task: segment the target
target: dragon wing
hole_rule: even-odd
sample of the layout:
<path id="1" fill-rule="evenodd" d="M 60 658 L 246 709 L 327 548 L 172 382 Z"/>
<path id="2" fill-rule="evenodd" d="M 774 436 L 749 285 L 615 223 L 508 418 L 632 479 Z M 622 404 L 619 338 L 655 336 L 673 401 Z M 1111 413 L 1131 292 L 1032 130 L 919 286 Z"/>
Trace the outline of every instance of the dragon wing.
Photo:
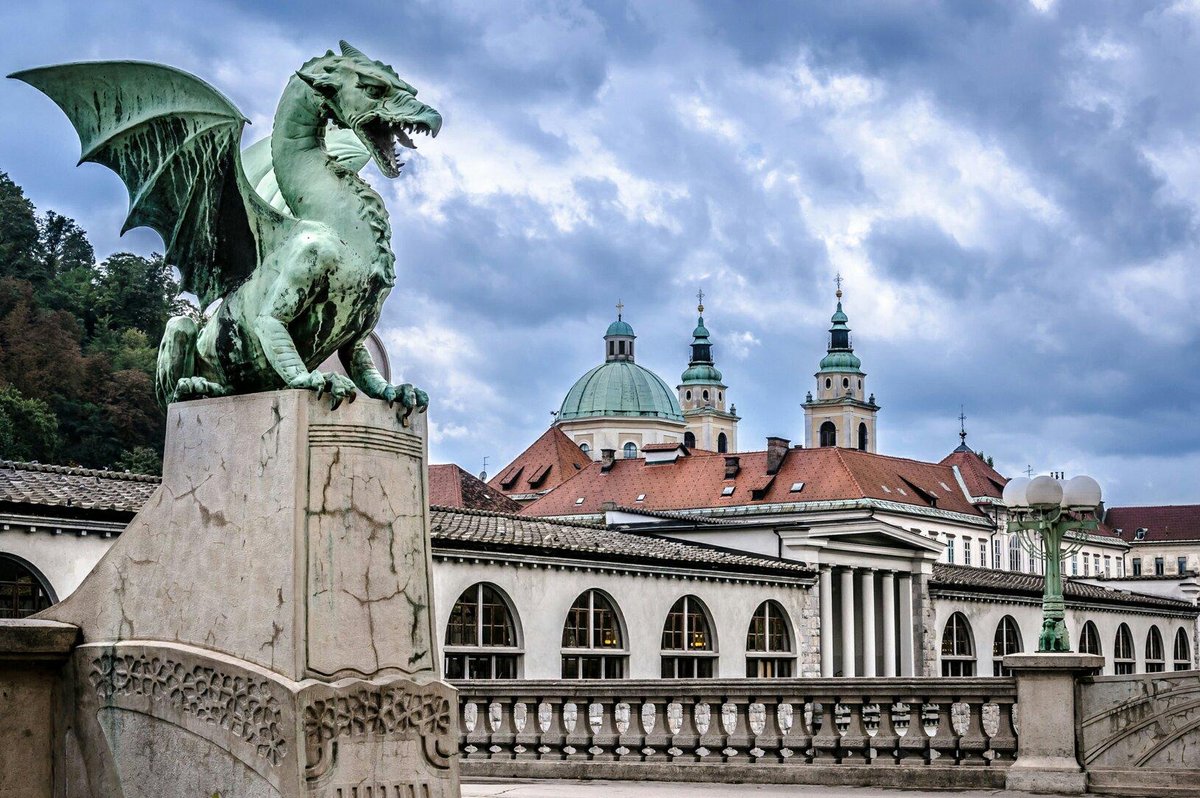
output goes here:
<path id="1" fill-rule="evenodd" d="M 81 137 L 82 159 L 107 166 L 121 177 L 130 194 L 130 208 L 122 232 L 142 225 L 153 229 L 163 237 L 167 263 L 180 269 L 182 288 L 198 295 L 203 307 L 228 293 L 255 270 L 264 248 L 291 219 L 268 206 L 247 183 L 240 161 L 240 139 L 246 120 L 228 99 L 200 79 L 168 66 L 139 62 L 119 61 L 70 64 L 31 69 L 9 75 L 42 91 L 63 110 Z"/>

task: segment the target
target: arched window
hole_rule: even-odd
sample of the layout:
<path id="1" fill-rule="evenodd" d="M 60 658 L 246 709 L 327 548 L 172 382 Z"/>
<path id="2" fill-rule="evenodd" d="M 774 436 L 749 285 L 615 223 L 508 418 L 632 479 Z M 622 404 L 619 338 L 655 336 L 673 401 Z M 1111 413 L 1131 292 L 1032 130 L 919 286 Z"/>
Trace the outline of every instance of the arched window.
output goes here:
<path id="1" fill-rule="evenodd" d="M 686 448 L 693 449 L 696 447 L 696 440 L 695 436 L 692 432 L 688 431 L 684 433 L 684 444 Z"/>
<path id="2" fill-rule="evenodd" d="M 517 678 L 520 651 L 513 614 L 507 600 L 496 587 L 485 583 L 477 583 L 463 591 L 453 607 L 447 627 L 444 659 L 446 679 L 504 679 Z"/>
<path id="3" fill-rule="evenodd" d="M 826 378 L 825 383 L 825 387 L 828 391 L 832 386 L 832 381 L 830 378 Z"/>
<path id="4" fill-rule="evenodd" d="M 590 455 L 590 446 L 585 442 L 579 443 L 579 449 L 586 455 Z"/>
<path id="5" fill-rule="evenodd" d="M 694 596 L 684 596 L 673 605 L 667 616 L 662 635 L 662 663 L 661 674 L 663 678 L 711 678 L 715 676 L 716 648 L 712 633 L 708 612 L 702 601 Z"/>
<path id="6" fill-rule="evenodd" d="M 944 630 L 941 647 L 942 676 L 975 676 L 975 652 L 969 623 L 963 613 L 955 612 L 948 621 Z"/>
<path id="7" fill-rule="evenodd" d="M 832 421 L 824 421 L 819 428 L 819 443 L 820 447 L 837 446 L 837 432 L 836 427 Z"/>
<path id="8" fill-rule="evenodd" d="M 705 389 L 702 393 L 702 396 L 703 400 L 708 401 L 709 399 L 709 391 Z"/>
<path id="9" fill-rule="evenodd" d="M 687 390 L 685 394 L 685 396 L 687 400 L 691 400 L 692 398 L 692 394 L 691 390 Z"/>
<path id="10" fill-rule="evenodd" d="M 46 581 L 36 570 L 22 559 L 0 554 L 0 618 L 24 618 L 49 607 L 57 601 Z"/>
<path id="11" fill-rule="evenodd" d="M 1188 670 L 1192 668 L 1190 649 L 1190 642 L 1185 629 L 1181 627 L 1177 631 L 1174 642 L 1173 649 L 1174 670 L 1179 671 Z"/>
<path id="12" fill-rule="evenodd" d="M 761 603 L 752 617 L 748 631 L 746 647 L 747 654 L 746 677 L 790 677 L 793 672 L 794 658 L 788 619 L 785 611 L 777 602 L 769 600 Z"/>
<path id="13" fill-rule="evenodd" d="M 1147 637 L 1145 651 L 1145 670 L 1148 673 L 1165 671 L 1165 661 L 1163 641 L 1160 631 L 1156 625 L 1151 625 Z"/>
<path id="14" fill-rule="evenodd" d="M 1091 620 L 1084 623 L 1081 635 L 1079 647 L 1080 653 L 1102 655 L 1102 648 L 1099 634 L 1095 625 Z"/>
<path id="15" fill-rule="evenodd" d="M 1114 646 L 1114 670 L 1117 675 L 1133 674 L 1135 670 L 1135 656 L 1132 635 L 1126 623 L 1121 623 L 1118 628 Z"/>
<path id="16" fill-rule="evenodd" d="M 611 356 L 615 355 L 615 341 L 608 341 L 608 355 Z"/>
<path id="17" fill-rule="evenodd" d="M 562 634 L 562 678 L 603 679 L 623 678 L 626 670 L 627 651 L 619 617 L 611 600 L 599 590 L 589 589 L 580 595 L 569 609 Z"/>
<path id="18" fill-rule="evenodd" d="M 623 447 L 623 457 L 626 459 L 636 459 L 638 453 L 636 444 L 632 442 L 627 442 Z"/>
<path id="19" fill-rule="evenodd" d="M 1003 657 L 1008 654 L 1021 653 L 1022 647 L 1019 628 L 1016 621 L 1010 616 L 1006 615 L 1002 618 L 997 627 L 993 644 L 993 676 L 1009 676 L 1012 672 L 1003 666 Z"/>
<path id="20" fill-rule="evenodd" d="M 728 449 L 728 440 L 726 434 L 722 432 L 718 434 L 717 443 L 717 447 L 718 453 L 727 453 Z"/>
<path id="21" fill-rule="evenodd" d="M 866 423 L 860 423 L 858 429 L 858 449 L 864 451 L 868 450 L 868 431 Z"/>

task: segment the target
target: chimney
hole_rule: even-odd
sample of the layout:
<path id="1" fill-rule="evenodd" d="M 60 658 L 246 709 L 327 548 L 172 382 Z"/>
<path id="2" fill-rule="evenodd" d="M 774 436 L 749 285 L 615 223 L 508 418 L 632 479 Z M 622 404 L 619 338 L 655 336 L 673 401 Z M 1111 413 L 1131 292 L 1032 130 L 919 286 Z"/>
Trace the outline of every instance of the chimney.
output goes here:
<path id="1" fill-rule="evenodd" d="M 791 443 L 788 439 L 777 437 L 767 437 L 767 474 L 772 475 L 776 474 L 781 466 Z"/>
<path id="2" fill-rule="evenodd" d="M 730 479 L 736 477 L 740 470 L 740 456 L 725 456 L 725 472 L 724 479 Z"/>
<path id="3" fill-rule="evenodd" d="M 615 449 L 609 448 L 605 448 L 601 450 L 601 471 L 604 472 L 610 471 L 615 462 Z"/>

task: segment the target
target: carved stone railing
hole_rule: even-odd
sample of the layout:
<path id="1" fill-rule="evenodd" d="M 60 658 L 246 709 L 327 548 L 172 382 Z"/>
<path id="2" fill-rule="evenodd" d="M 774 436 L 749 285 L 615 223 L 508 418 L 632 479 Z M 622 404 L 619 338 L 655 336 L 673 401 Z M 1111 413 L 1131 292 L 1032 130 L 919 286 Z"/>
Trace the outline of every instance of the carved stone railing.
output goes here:
<path id="1" fill-rule="evenodd" d="M 656 779 L 919 786 L 1003 787 L 1005 771 L 1016 755 L 1017 740 L 1013 717 L 1016 689 L 1012 678 L 943 678 L 935 679 L 843 679 L 458 682 L 463 775 L 507 777 Z"/>

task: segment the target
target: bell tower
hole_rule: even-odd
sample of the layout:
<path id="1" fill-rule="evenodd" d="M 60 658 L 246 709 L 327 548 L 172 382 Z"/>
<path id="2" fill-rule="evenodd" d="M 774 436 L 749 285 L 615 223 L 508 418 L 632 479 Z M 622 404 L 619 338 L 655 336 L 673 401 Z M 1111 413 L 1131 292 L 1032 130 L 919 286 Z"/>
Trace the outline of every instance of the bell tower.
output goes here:
<path id="1" fill-rule="evenodd" d="M 727 411 L 726 396 L 727 386 L 723 384 L 721 372 L 715 367 L 710 336 L 703 319 L 703 291 L 697 293 L 698 301 L 698 321 L 693 333 L 688 367 L 681 376 L 681 383 L 677 386 L 678 398 L 686 423 L 685 446 L 723 453 L 737 451 L 737 423 L 739 419 L 731 405 Z"/>
<path id="2" fill-rule="evenodd" d="M 862 371 L 860 359 L 854 354 L 847 317 L 842 306 L 841 274 L 837 278 L 837 307 L 832 317 L 827 351 L 816 374 L 816 398 L 810 391 L 804 403 L 806 447 L 835 446 L 872 452 L 877 452 L 876 416 L 879 409 L 873 394 L 866 396 L 865 385 L 866 374 Z"/>

